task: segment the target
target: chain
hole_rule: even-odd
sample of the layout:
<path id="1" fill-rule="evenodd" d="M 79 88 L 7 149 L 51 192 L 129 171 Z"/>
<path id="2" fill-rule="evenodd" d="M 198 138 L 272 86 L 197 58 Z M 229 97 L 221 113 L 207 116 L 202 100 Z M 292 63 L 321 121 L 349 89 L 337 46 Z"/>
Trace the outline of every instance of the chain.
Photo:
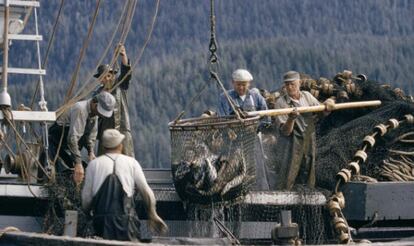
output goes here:
<path id="1" fill-rule="evenodd" d="M 219 63 L 217 53 L 218 47 L 215 32 L 215 19 L 214 4 L 214 0 L 210 0 L 211 4 L 210 9 L 211 7 L 210 16 L 210 31 L 211 33 L 209 47 L 210 54 L 209 61 L 209 67 L 210 73 L 216 72 L 217 74 L 218 70 L 218 67 Z"/>

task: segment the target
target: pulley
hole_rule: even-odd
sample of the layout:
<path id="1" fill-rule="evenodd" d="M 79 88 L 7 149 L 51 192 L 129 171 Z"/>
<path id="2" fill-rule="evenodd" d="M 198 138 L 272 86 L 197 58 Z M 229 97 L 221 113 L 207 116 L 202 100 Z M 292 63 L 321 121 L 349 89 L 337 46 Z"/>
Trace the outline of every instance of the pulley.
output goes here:
<path id="1" fill-rule="evenodd" d="M 21 166 L 22 166 L 24 161 L 23 158 L 25 158 L 21 155 L 17 155 L 14 157 L 8 154 L 5 158 L 4 167 L 6 174 L 12 173 L 13 174 L 19 174 L 21 170 Z"/>

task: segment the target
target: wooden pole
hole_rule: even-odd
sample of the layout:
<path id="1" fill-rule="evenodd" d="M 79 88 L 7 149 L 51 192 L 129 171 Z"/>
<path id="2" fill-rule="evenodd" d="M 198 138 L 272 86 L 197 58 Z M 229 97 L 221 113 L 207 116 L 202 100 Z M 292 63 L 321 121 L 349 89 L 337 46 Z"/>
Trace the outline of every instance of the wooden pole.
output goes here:
<path id="1" fill-rule="evenodd" d="M 350 109 L 355 108 L 370 107 L 377 106 L 381 105 L 381 101 L 377 100 L 373 100 L 375 101 L 363 101 L 357 102 L 341 103 L 335 104 L 333 110 Z M 291 113 L 295 108 L 290 108 L 277 109 L 257 111 L 246 112 L 248 116 L 270 116 L 285 115 Z M 299 113 L 320 112 L 325 111 L 326 107 L 322 104 L 323 105 L 300 107 L 296 108 L 297 110 Z"/>

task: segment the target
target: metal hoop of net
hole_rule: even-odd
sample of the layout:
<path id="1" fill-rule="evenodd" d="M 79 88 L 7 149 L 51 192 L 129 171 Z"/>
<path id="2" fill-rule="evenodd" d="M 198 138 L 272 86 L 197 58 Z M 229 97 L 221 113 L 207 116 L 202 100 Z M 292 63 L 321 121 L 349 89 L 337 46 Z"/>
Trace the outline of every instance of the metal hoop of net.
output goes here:
<path id="1" fill-rule="evenodd" d="M 169 127 L 171 135 L 171 166 L 173 179 L 176 190 L 182 200 L 199 204 L 210 204 L 213 202 L 232 202 L 246 194 L 255 181 L 255 162 L 254 153 L 256 132 L 259 121 L 259 117 L 254 117 L 240 120 L 233 116 L 227 116 L 225 117 L 215 117 L 186 119 L 175 122 L 170 122 Z"/>

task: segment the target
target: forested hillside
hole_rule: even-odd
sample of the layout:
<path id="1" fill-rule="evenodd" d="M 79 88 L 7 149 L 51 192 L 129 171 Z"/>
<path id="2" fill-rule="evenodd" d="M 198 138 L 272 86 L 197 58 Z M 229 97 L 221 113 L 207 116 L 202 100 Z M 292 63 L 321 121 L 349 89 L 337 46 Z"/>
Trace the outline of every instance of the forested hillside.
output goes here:
<path id="1" fill-rule="evenodd" d="M 348 69 L 358 73 L 364 73 L 371 79 L 403 88 L 408 92 L 413 92 L 414 42 L 414 1 L 406 0 L 254 0 L 216 0 L 217 37 L 219 44 L 220 76 L 226 87 L 230 88 L 230 73 L 237 68 L 248 68 L 254 76 L 253 86 L 272 90 L 280 87 L 280 77 L 285 71 L 293 69 L 318 77 L 333 77 L 337 72 Z M 142 58 L 135 68 L 129 94 L 129 103 L 132 122 L 136 156 L 144 167 L 169 167 L 169 141 L 168 122 L 175 118 L 206 83 L 208 87 L 188 109 L 185 117 L 196 116 L 206 109 L 215 109 L 217 98 L 220 92 L 214 84 L 208 84 L 208 45 L 210 36 L 209 1 L 177 0 L 161 0 L 157 20 L 151 40 Z M 54 110 L 62 103 L 77 62 L 97 1 L 67 1 L 64 5 L 60 22 L 47 65 L 46 88 L 46 98 L 50 110 Z M 102 0 L 94 30 L 77 81 L 81 85 L 87 82 L 88 75 L 92 73 L 116 26 L 125 1 Z M 143 44 L 155 9 L 156 0 L 140 0 L 137 4 L 132 26 L 126 40 L 126 45 L 132 63 L 134 63 Z M 9 80 L 9 88 L 14 104 L 21 103 L 29 104 L 37 77 L 12 76 Z M 39 12 L 40 28 L 45 40 L 42 45 L 43 56 L 61 1 L 43 1 Z M 11 48 L 12 66 L 35 67 L 35 45 L 15 41 Z M 118 32 L 112 50 L 119 37 Z M 34 27 L 29 25 L 27 32 Z M 104 62 L 109 62 L 109 55 Z"/>

